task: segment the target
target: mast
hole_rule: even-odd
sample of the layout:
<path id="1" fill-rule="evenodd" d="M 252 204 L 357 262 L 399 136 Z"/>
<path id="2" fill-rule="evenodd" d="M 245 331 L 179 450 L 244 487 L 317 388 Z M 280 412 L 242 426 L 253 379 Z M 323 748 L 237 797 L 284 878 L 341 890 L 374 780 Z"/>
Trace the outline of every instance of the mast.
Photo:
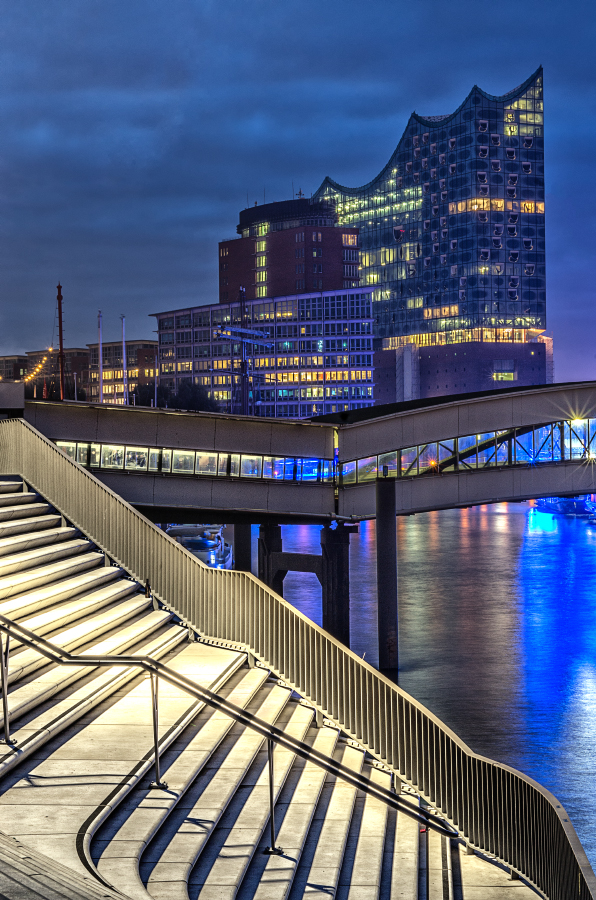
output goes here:
<path id="1" fill-rule="evenodd" d="M 59 368 L 60 390 L 60 399 L 62 402 L 65 398 L 65 365 L 63 339 L 62 297 L 61 284 L 59 283 L 57 287 L 58 320 L 59 330 Z"/>
<path id="2" fill-rule="evenodd" d="M 127 369 L 127 360 L 125 334 L 125 316 L 121 314 L 122 328 L 122 350 L 123 372 L 123 399 L 124 405 L 128 405 L 128 392 Z"/>
<path id="3" fill-rule="evenodd" d="M 103 364 L 102 341 L 102 313 L 99 309 L 98 316 L 98 329 L 99 371 L 99 403 L 103 403 Z"/>

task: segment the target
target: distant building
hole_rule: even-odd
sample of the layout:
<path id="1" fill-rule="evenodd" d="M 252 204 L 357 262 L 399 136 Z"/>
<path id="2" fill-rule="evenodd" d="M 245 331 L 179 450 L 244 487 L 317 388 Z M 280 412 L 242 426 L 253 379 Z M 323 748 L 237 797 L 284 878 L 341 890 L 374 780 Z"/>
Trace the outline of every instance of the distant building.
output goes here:
<path id="1" fill-rule="evenodd" d="M 375 358 L 386 384 L 396 379 L 396 400 L 414 389 L 422 397 L 498 387 L 501 381 L 535 385 L 552 379 L 552 339 L 537 340 L 546 327 L 543 69 L 539 69 L 519 87 L 502 96 L 491 96 L 476 86 L 453 114 L 423 117 L 413 112 L 395 151 L 381 173 L 362 187 L 345 187 L 326 177 L 314 198 L 336 210 L 338 228 L 359 228 L 361 288 L 372 292 L 376 350 L 391 351 L 387 359 Z"/>
<path id="2" fill-rule="evenodd" d="M 59 372 L 59 355 L 58 348 L 35 351 L 27 351 L 27 371 L 29 376 L 34 376 L 29 382 L 27 388 L 27 394 L 40 399 L 55 399 L 60 397 Z M 64 348 L 64 357 L 65 393 L 67 399 L 74 399 L 76 393 L 78 397 L 87 397 L 89 369 L 89 353 L 88 348 Z"/>
<path id="3" fill-rule="evenodd" d="M 261 416 L 301 417 L 373 406 L 374 401 L 371 292 L 351 288 L 327 291 L 186 308 L 157 313 L 160 367 L 160 384 L 174 391 L 186 380 L 202 386 L 224 411 L 239 413 L 242 409 L 242 344 L 236 339 L 245 331 L 249 337 L 261 336 L 261 342 L 245 345 L 249 413 Z M 222 340 L 217 334 L 231 328 L 231 337 Z"/>
<path id="4" fill-rule="evenodd" d="M 102 343 L 103 375 L 103 401 L 99 396 L 99 343 L 88 344 L 90 356 L 90 379 L 88 399 L 92 402 L 102 402 L 120 404 L 125 404 L 124 371 L 122 357 L 122 340 Z M 158 353 L 158 342 L 151 340 L 126 341 L 127 373 L 127 384 L 129 396 L 138 385 L 153 382 L 157 374 L 155 363 Z"/>
<path id="5" fill-rule="evenodd" d="M 7 381 L 20 381 L 27 373 L 27 369 L 28 363 L 27 356 L 19 355 L 9 355 L 0 357 L 0 380 Z"/>
<path id="6" fill-rule="evenodd" d="M 300 198 L 247 208 L 241 211 L 237 231 L 240 238 L 219 242 L 219 298 L 222 303 L 238 301 L 240 289 L 244 289 L 247 300 L 270 298 L 315 291 L 335 291 L 359 286 L 359 270 L 358 227 L 338 225 L 334 204 Z"/>

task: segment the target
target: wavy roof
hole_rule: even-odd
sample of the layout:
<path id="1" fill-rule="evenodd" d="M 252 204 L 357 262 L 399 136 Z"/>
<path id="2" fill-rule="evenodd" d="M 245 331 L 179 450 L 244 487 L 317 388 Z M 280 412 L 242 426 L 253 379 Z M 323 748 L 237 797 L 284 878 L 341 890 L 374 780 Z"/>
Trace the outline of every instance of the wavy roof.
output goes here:
<path id="1" fill-rule="evenodd" d="M 422 125 L 435 126 L 439 123 L 446 123 L 455 117 L 470 100 L 473 95 L 480 94 L 484 99 L 495 102 L 506 102 L 516 99 L 528 90 L 532 83 L 543 73 L 543 67 L 539 66 L 537 70 L 525 81 L 517 87 L 503 95 L 499 96 L 489 94 L 475 85 L 460 105 L 453 113 L 440 116 L 420 116 L 414 111 L 411 115 L 400 139 L 388 162 L 378 175 L 366 184 L 359 187 L 349 187 L 341 185 L 326 175 L 324 180 L 313 196 L 317 198 L 327 185 L 333 187 L 336 191 L 352 195 L 364 191 L 374 185 L 393 165 L 394 158 L 405 138 L 406 132 L 412 121 L 417 122 Z"/>

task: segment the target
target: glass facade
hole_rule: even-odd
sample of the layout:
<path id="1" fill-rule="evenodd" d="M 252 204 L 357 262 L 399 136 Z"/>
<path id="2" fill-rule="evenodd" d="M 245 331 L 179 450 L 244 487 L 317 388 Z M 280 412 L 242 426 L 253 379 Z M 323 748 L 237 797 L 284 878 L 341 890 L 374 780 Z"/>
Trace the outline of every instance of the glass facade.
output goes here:
<path id="1" fill-rule="evenodd" d="M 593 464 L 596 459 L 596 418 L 566 420 L 440 440 L 337 463 L 330 459 L 314 457 L 286 457 L 226 452 L 145 447 L 57 440 L 56 445 L 70 458 L 85 466 L 98 469 L 199 477 L 236 478 L 313 483 L 339 482 L 342 487 L 372 482 L 379 478 L 409 478 L 508 466 L 528 466 L 573 461 L 583 464 Z"/>
<path id="2" fill-rule="evenodd" d="M 242 408 L 242 369 L 244 352 L 248 375 L 249 413 L 257 416 L 302 417 L 372 406 L 374 402 L 371 292 L 358 288 L 232 303 L 222 303 L 156 314 L 158 322 L 160 379 L 162 385 L 175 389 L 187 378 L 204 387 L 223 412 L 240 413 Z M 237 339 L 244 331 L 248 337 L 259 336 L 260 342 L 240 344 Z M 225 339 L 225 329 L 230 329 L 230 338 Z"/>
<path id="3" fill-rule="evenodd" d="M 413 113 L 395 152 L 382 172 L 364 187 L 350 189 L 326 178 L 314 197 L 335 202 L 340 225 L 360 227 L 360 285 L 372 291 L 375 334 L 384 348 L 396 348 L 410 342 L 426 345 L 480 341 L 526 342 L 546 327 L 543 100 L 543 81 L 541 68 L 520 87 L 501 97 L 491 96 L 475 86 L 458 110 L 450 115 L 424 118 Z"/>
<path id="4" fill-rule="evenodd" d="M 459 472 L 506 466 L 550 464 L 564 461 L 593 462 L 596 458 L 596 419 L 574 419 L 512 429 L 441 440 L 341 463 L 339 472 L 340 484 L 345 485 L 359 484 L 385 477 L 395 478 L 438 475 L 449 472 Z"/>

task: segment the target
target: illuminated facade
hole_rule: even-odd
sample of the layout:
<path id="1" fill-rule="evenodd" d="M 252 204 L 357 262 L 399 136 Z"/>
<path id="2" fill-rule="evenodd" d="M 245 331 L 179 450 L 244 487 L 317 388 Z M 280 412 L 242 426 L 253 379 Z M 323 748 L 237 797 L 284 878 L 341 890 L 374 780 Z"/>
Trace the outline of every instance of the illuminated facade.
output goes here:
<path id="1" fill-rule="evenodd" d="M 443 348 L 449 344 L 495 345 L 495 366 L 487 362 L 480 384 L 467 384 L 465 390 L 481 389 L 496 381 L 522 380 L 515 362 L 524 344 L 535 343 L 543 372 L 535 383 L 547 380 L 548 347 L 537 339 L 546 326 L 543 88 L 542 69 L 538 69 L 524 84 L 502 97 L 490 96 L 475 86 L 458 110 L 450 115 L 425 118 L 413 113 L 392 158 L 378 176 L 362 188 L 346 188 L 326 177 L 314 198 L 336 204 L 339 225 L 359 228 L 361 286 L 372 291 L 375 336 L 378 348 L 397 350 L 413 343 L 423 357 L 425 348 Z M 425 383 L 421 367 L 419 397 L 446 392 L 445 379 Z M 426 354 L 432 366 L 445 362 L 432 351 Z M 503 359 L 511 365 L 508 373 L 502 370 Z M 484 347 L 484 357 L 491 357 L 491 349 Z M 475 355 L 471 345 L 465 354 Z"/>
<path id="2" fill-rule="evenodd" d="M 99 396 L 99 343 L 88 344 L 90 356 L 89 389 L 89 399 L 93 402 L 113 403 L 123 405 L 127 402 L 126 398 L 124 372 L 122 364 L 122 341 L 102 342 L 103 378 L 103 400 Z M 146 340 L 144 341 L 126 341 L 127 370 L 126 387 L 128 394 L 128 402 L 132 402 L 130 396 L 140 384 L 153 383 L 156 372 L 155 367 L 158 351 L 157 341 Z"/>
<path id="3" fill-rule="evenodd" d="M 334 205 L 301 198 L 254 206 L 241 211 L 237 228 L 238 238 L 219 242 L 219 302 L 232 302 L 238 300 L 241 289 L 247 300 L 284 296 L 306 291 L 335 291 L 359 286 L 359 249 L 357 228 L 339 226 Z"/>
<path id="4" fill-rule="evenodd" d="M 242 408 L 242 381 L 247 378 L 248 413 L 260 416 L 302 417 L 369 407 L 374 404 L 371 294 L 356 288 L 246 301 L 242 303 L 221 303 L 158 313 L 160 384 L 174 391 L 186 380 L 202 385 L 223 412 L 241 413 Z M 243 334 L 263 339 L 258 343 L 245 343 L 245 373 L 243 377 L 243 345 L 233 339 Z M 232 329 L 232 338 L 217 337 L 227 329 Z"/>

